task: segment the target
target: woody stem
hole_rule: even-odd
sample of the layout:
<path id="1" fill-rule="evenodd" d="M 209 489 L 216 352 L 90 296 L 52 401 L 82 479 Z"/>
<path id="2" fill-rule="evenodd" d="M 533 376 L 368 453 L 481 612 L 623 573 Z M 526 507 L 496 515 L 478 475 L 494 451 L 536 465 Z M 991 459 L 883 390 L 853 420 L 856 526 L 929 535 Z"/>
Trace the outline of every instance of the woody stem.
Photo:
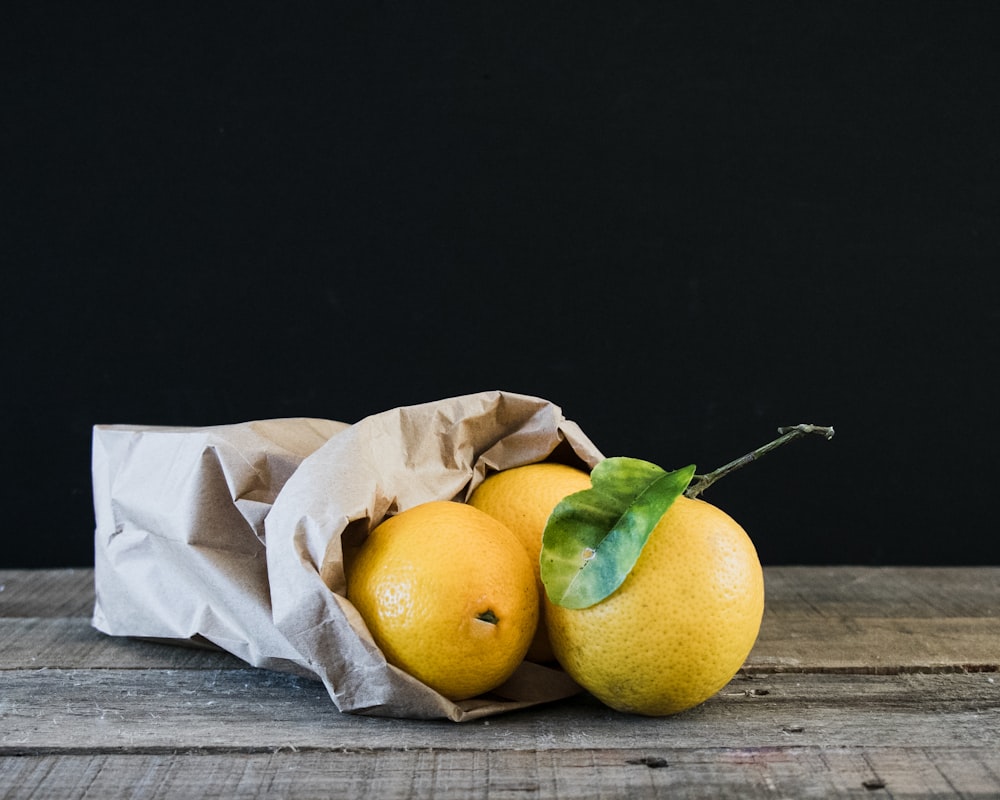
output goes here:
<path id="1" fill-rule="evenodd" d="M 807 424 L 801 424 L 793 426 L 777 428 L 780 437 L 704 475 L 695 475 L 683 495 L 689 498 L 695 498 L 707 489 L 718 480 L 752 462 L 771 451 L 792 440 L 811 434 L 821 435 L 828 440 L 834 436 L 834 428 Z"/>

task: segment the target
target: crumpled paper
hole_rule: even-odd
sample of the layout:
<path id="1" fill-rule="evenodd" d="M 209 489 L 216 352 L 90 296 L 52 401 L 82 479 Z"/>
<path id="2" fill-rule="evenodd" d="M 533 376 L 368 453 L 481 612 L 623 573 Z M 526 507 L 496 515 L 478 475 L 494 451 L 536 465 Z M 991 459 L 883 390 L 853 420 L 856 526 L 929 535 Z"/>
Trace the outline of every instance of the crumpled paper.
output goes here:
<path id="1" fill-rule="evenodd" d="M 340 711 L 399 718 L 441 718 L 464 721 L 564 698 L 580 690 L 560 669 L 524 662 L 509 681 L 490 695 L 454 703 L 387 662 L 347 597 L 342 556 L 385 517 L 430 500 L 465 500 L 489 472 L 549 459 L 591 468 L 604 457 L 576 424 L 547 400 L 503 391 L 489 391 L 389 410 L 352 423 L 298 417 L 200 428 L 124 425 L 94 426 L 92 468 L 96 522 L 94 627 L 107 634 L 221 648 L 255 666 L 319 679 Z"/>

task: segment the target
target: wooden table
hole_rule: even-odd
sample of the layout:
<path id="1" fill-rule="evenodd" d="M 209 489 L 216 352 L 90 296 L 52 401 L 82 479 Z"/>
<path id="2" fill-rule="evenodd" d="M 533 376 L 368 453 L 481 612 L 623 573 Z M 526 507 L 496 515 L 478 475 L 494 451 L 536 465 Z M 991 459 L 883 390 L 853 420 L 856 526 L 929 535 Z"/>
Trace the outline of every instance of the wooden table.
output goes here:
<path id="1" fill-rule="evenodd" d="M 671 718 L 649 719 L 616 713 L 585 697 L 469 723 L 403 721 L 341 715 L 318 683 L 251 667 L 226 654 L 104 637 L 89 626 L 94 580 L 91 570 L 0 572 L 0 798 L 310 797 L 569 798 L 678 796 L 729 797 L 1000 797 L 1000 568 L 767 568 L 767 610 L 759 641 L 742 673 L 704 706 Z"/>

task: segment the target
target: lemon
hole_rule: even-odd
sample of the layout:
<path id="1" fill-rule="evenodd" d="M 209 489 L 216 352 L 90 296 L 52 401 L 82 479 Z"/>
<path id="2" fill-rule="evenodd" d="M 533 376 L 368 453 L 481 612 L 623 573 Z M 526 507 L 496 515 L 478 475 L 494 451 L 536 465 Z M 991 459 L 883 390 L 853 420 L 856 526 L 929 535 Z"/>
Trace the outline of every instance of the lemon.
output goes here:
<path id="1" fill-rule="evenodd" d="M 655 716 L 672 714 L 697 706 L 723 688 L 742 666 L 758 635 L 764 604 L 763 575 L 756 551 L 744 529 L 722 510 L 704 501 L 681 496 L 676 499 L 652 531 L 631 572 L 612 594 L 589 608 L 569 609 L 545 600 L 548 632 L 557 660 L 573 679 L 604 703 L 620 711 Z"/>
<path id="2" fill-rule="evenodd" d="M 387 661 L 454 701 L 485 693 L 504 683 L 522 661 L 538 625 L 539 601 L 533 567 L 518 539 L 503 524 L 472 506 L 450 501 L 433 501 L 410 508 L 382 522 L 366 538 L 347 573 L 347 596 L 357 609 Z"/>
<path id="3" fill-rule="evenodd" d="M 571 466 L 552 462 L 541 462 L 512 468 L 491 474 L 474 491 L 467 502 L 501 522 L 518 537 L 532 562 L 540 600 L 541 620 L 526 659 L 539 663 L 546 663 L 554 659 L 544 619 L 544 588 L 541 583 L 539 559 L 545 525 L 555 506 L 567 495 L 590 488 L 591 484 L 589 473 Z"/>

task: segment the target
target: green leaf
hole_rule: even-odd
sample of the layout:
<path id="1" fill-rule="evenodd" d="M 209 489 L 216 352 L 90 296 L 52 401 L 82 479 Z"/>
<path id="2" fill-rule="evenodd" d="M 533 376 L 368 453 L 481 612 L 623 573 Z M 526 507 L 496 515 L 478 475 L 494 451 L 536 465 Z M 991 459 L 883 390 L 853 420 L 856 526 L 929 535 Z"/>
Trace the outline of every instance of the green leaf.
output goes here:
<path id="1" fill-rule="evenodd" d="M 554 603 L 570 608 L 585 608 L 600 602 L 619 587 L 633 567 L 653 529 L 670 506 L 689 484 L 695 472 L 693 465 L 669 473 L 654 464 L 634 458 L 615 457 L 603 460 L 593 470 L 591 476 L 592 488 L 567 496 L 554 508 L 544 531 L 540 562 L 542 580 L 549 598 Z"/>

